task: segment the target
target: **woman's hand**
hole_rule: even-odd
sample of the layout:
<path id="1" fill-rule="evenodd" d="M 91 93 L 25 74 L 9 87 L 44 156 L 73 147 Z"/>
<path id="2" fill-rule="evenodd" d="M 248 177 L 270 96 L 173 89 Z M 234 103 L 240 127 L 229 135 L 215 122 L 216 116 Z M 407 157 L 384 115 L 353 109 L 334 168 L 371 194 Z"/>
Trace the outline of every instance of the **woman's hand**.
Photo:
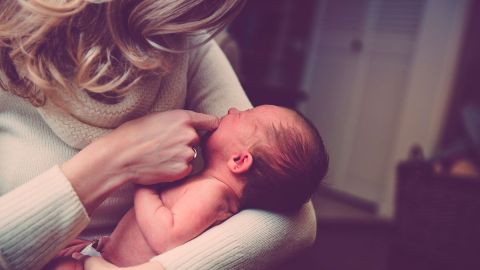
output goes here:
<path id="1" fill-rule="evenodd" d="M 104 137 L 100 143 L 104 143 L 108 149 L 112 149 L 115 160 L 110 161 L 116 163 L 116 168 L 124 173 L 134 183 L 146 185 L 153 184 L 181 179 L 190 173 L 192 168 L 191 163 L 195 153 L 192 147 L 196 146 L 200 140 L 196 128 L 209 131 L 216 129 L 219 121 L 217 117 L 183 110 L 178 110 L 153 114 L 126 123 L 110 134 Z"/>
<path id="2" fill-rule="evenodd" d="M 89 213 L 114 190 L 127 182 L 132 182 L 146 185 L 177 180 L 186 176 L 191 172 L 191 162 L 194 156 L 193 147 L 200 141 L 196 129 L 210 131 L 218 127 L 219 121 L 218 117 L 182 110 L 176 110 L 152 114 L 127 122 L 109 134 L 95 141 L 61 166 L 62 170 L 71 183 Z"/>

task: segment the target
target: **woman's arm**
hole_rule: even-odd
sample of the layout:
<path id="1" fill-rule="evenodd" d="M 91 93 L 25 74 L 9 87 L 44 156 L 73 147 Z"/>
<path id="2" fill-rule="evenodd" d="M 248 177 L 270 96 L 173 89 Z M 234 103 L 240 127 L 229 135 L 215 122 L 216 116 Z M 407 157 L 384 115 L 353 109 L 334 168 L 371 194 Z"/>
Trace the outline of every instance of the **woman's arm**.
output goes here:
<path id="1" fill-rule="evenodd" d="M 70 183 L 57 165 L 22 185 L 0 197 L 0 269 L 18 270 L 29 269 L 39 269 L 49 261 L 64 246 L 80 233 L 90 221 L 86 211 Z"/>
<path id="2" fill-rule="evenodd" d="M 188 175 L 191 171 L 192 167 L 190 163 L 195 153 L 191 147 L 199 143 L 199 137 L 196 130 L 203 130 L 210 131 L 217 128 L 219 121 L 218 117 L 182 110 L 171 111 L 151 114 L 125 123 L 109 134 L 95 141 L 61 166 L 62 170 L 72 185 L 89 214 L 113 191 L 128 182 L 147 185 L 178 180 Z"/>
<path id="3" fill-rule="evenodd" d="M 149 262 L 136 266 L 124 268 L 117 267 L 98 257 L 85 257 L 85 270 L 108 270 L 121 269 L 128 270 L 213 269 L 269 269 L 272 265 L 279 264 L 289 256 L 312 244 L 315 239 L 316 224 L 311 203 L 306 203 L 297 214 L 289 215 L 281 215 L 255 210 L 245 210 L 232 217 L 220 225 L 214 227 L 186 244 L 154 258 Z"/>
<path id="4" fill-rule="evenodd" d="M 259 210 L 245 210 L 233 216 L 221 224 L 210 229 L 198 237 L 183 245 L 153 258 L 152 261 L 160 262 L 166 270 L 195 269 L 268 269 L 274 265 L 282 263 L 286 259 L 312 244 L 315 240 L 316 224 L 312 204 L 308 203 L 302 207 L 300 211 L 294 214 L 288 215 L 277 214 Z"/>

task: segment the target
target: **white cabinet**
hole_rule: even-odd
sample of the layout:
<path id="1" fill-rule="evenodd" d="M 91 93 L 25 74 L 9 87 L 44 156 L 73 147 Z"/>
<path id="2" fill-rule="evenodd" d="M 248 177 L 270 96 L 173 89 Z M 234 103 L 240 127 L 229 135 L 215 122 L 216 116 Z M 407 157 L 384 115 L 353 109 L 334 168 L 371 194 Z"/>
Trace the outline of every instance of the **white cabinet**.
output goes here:
<path id="1" fill-rule="evenodd" d="M 455 65 L 455 57 L 445 58 L 456 54 L 461 36 L 456 32 L 461 32 L 464 18 L 464 11 L 467 1 L 443 0 L 325 0 L 318 7 L 307 71 L 304 82 L 309 98 L 301 107 L 302 111 L 314 121 L 325 139 L 331 158 L 331 168 L 327 180 L 328 186 L 376 203 L 387 216 L 391 215 L 393 196 L 394 165 L 398 160 L 400 153 L 399 145 L 417 142 L 414 132 L 402 139 L 397 137 L 415 122 L 418 130 L 422 125 L 411 115 L 430 114 L 417 107 L 415 112 L 405 113 L 416 99 L 415 94 L 423 95 L 422 90 L 416 89 L 423 83 L 413 71 L 423 74 L 427 81 L 439 80 L 438 76 L 453 76 L 453 69 L 447 70 L 442 67 Z M 448 85 L 441 86 L 443 92 L 431 86 L 432 100 L 425 100 L 427 108 L 440 108 L 434 102 L 446 102 L 434 98 L 439 95 L 448 96 Z M 426 63 L 419 71 L 418 67 L 429 45 L 434 48 L 438 58 L 436 62 Z M 445 36 L 428 38 L 436 27 L 444 27 Z M 439 112 L 434 110 L 437 115 L 418 120 L 426 122 L 438 117 Z M 435 140 L 436 130 L 432 129 L 427 140 Z M 456 43 L 448 45 L 443 39 L 454 39 Z M 439 71 L 433 76 L 429 73 Z M 437 129 L 441 126 L 439 121 Z"/>

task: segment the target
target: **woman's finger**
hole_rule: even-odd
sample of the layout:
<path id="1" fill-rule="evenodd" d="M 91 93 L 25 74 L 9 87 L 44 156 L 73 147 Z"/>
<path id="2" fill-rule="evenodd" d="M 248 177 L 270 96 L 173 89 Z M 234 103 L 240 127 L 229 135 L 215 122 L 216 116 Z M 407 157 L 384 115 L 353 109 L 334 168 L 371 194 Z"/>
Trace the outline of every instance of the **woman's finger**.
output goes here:
<path id="1" fill-rule="evenodd" d="M 192 111 L 184 111 L 189 115 L 190 119 L 190 122 L 191 126 L 197 129 L 208 131 L 212 131 L 216 129 L 220 123 L 220 119 L 216 116 L 199 113 Z"/>
<path id="2" fill-rule="evenodd" d="M 198 145 L 200 142 L 200 137 L 194 130 L 190 137 L 189 139 L 190 139 L 189 145 L 193 146 L 191 147 Z"/>
<path id="3" fill-rule="evenodd" d="M 76 260 L 83 262 L 85 261 L 87 257 L 90 257 L 85 255 L 84 255 L 79 252 L 75 252 L 73 253 L 72 253 L 71 257 Z"/>

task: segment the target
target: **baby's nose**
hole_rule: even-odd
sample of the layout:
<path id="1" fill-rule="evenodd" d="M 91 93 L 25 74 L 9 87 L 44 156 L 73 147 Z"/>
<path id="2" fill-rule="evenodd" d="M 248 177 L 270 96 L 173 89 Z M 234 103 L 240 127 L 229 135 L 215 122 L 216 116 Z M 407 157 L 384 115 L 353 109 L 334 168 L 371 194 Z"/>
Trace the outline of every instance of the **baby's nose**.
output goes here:
<path id="1" fill-rule="evenodd" d="M 234 114 L 239 113 L 239 110 L 233 107 L 228 110 L 228 114 Z"/>

